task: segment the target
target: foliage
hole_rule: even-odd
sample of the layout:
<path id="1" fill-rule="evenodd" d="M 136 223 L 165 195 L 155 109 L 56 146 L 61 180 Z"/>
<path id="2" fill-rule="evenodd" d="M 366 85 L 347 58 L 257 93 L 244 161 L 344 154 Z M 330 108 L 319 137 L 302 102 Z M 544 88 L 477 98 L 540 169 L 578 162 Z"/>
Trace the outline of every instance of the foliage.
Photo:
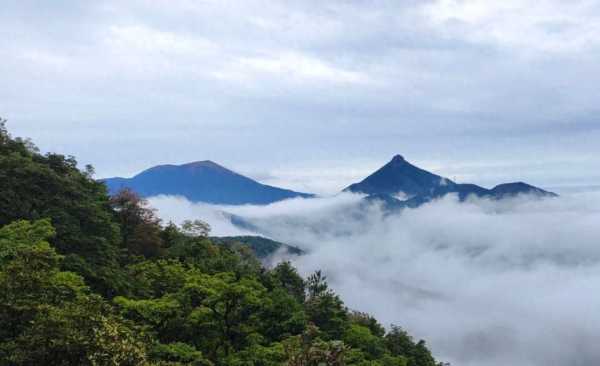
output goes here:
<path id="1" fill-rule="evenodd" d="M 285 348 L 289 366 L 319 366 L 323 365 L 334 366 L 345 366 L 345 355 L 350 349 L 340 341 L 332 341 L 326 342 L 319 338 L 319 331 L 316 326 L 312 325 L 303 334 L 289 338 L 285 343 Z"/>
<path id="2" fill-rule="evenodd" d="M 61 258 L 46 240 L 54 234 L 48 220 L 33 222 L 20 221 L 0 228 L 0 252 L 11 254 L 3 257 L 0 273 L 0 322 L 3 326 L 0 330 L 0 365 L 27 365 L 36 364 L 59 365 L 142 365 L 145 361 L 145 349 L 141 339 L 143 335 L 130 328 L 123 319 L 111 313 L 109 305 L 99 296 L 91 294 L 82 277 L 74 273 L 59 270 Z"/>
<path id="3" fill-rule="evenodd" d="M 155 216 L 155 211 L 147 206 L 147 201 L 142 198 L 130 189 L 125 188 L 110 198 L 110 204 L 114 212 L 121 229 L 122 241 L 129 254 L 135 256 L 142 256 L 148 258 L 160 257 L 163 253 L 163 242 L 161 234 L 160 220 Z"/>
<path id="4" fill-rule="evenodd" d="M 367 327 L 357 324 L 352 324 L 346 331 L 343 338 L 346 343 L 353 348 L 360 349 L 365 354 L 367 359 L 378 359 L 386 353 L 385 345 L 383 339 L 371 333 L 371 331 Z"/>
<path id="5" fill-rule="evenodd" d="M 328 286 L 326 281 L 326 277 L 322 275 L 321 271 L 317 271 L 308 278 L 307 283 L 308 297 L 305 304 L 308 319 L 318 327 L 323 333 L 325 339 L 341 339 L 346 330 L 349 325 L 348 316 L 348 311 L 345 307 L 342 301 Z"/>
<path id="6" fill-rule="evenodd" d="M 392 325 L 391 330 L 388 334 L 385 335 L 385 340 L 387 347 L 391 352 L 392 355 L 400 355 L 408 357 L 408 366 L 436 366 L 436 362 L 426 346 L 425 341 L 421 340 L 415 343 L 412 337 L 404 330 L 398 326 Z"/>
<path id="7" fill-rule="evenodd" d="M 209 224 L 201 220 L 186 220 L 181 224 L 181 229 L 184 234 L 195 237 L 207 237 L 212 229 Z"/>
<path id="8" fill-rule="evenodd" d="M 269 283 L 270 288 L 280 287 L 286 290 L 287 293 L 295 298 L 300 303 L 304 303 L 306 298 L 306 289 L 305 291 L 306 284 L 303 278 L 298 273 L 289 261 L 285 261 L 278 264 L 270 271 L 264 281 Z"/>
<path id="9" fill-rule="evenodd" d="M 215 237 L 211 238 L 214 242 L 225 245 L 234 246 L 240 246 L 242 245 L 250 247 L 256 256 L 261 259 L 266 258 L 276 253 L 282 252 L 287 254 L 296 255 L 301 255 L 305 252 L 296 247 L 272 240 L 259 236 L 230 236 L 228 237 Z"/>
<path id="10" fill-rule="evenodd" d="M 125 286 L 125 279 L 119 276 L 118 264 L 119 256 L 119 225 L 114 221 L 105 186 L 77 169 L 77 163 L 74 158 L 56 154 L 40 155 L 29 141 L 12 138 L 3 126 L 0 130 L 0 226 L 5 225 L 17 220 L 29 220 L 50 219 L 56 231 L 56 235 L 49 240 L 58 251 L 66 256 L 63 267 L 81 273 L 96 290 L 107 295 L 120 290 Z"/>
<path id="11" fill-rule="evenodd" d="M 157 360 L 164 361 L 174 364 L 174 363 L 198 366 L 212 366 L 213 364 L 204 357 L 201 351 L 188 344 L 179 342 L 168 344 L 156 344 L 151 352 L 151 357 Z"/>
<path id="12" fill-rule="evenodd" d="M 41 155 L 29 141 L 11 138 L 0 119 L 0 325 L 0 365 L 66 365 L 321 366 L 366 365 L 375 366 L 434 366 L 435 362 L 424 341 L 415 342 L 402 328 L 393 327 L 389 333 L 369 314 L 351 312 L 329 286 L 323 273 L 317 271 L 305 280 L 288 261 L 269 269 L 265 269 L 247 246 L 216 243 L 208 237 L 210 227 L 202 221 L 185 222 L 182 227 L 169 223 L 164 226 L 144 200 L 127 189 L 108 198 L 105 186 L 92 180 L 93 168 L 78 171 L 75 158 L 52 154 Z"/>

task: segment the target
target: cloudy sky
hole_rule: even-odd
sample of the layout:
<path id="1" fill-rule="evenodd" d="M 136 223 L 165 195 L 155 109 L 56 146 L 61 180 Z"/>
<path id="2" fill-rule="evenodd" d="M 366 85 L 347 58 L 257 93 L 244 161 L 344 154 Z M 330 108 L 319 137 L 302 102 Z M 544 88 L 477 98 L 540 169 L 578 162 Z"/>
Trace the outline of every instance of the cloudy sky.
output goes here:
<path id="1" fill-rule="evenodd" d="M 399 153 L 420 166 L 455 179 L 490 186 L 502 181 L 524 180 L 543 187 L 562 189 L 600 184 L 600 123 L 596 120 L 600 103 L 600 1 L 507 0 L 503 1 L 327 1 L 194 1 L 190 0 L 68 1 L 55 2 L 12 0 L 3 2 L 0 14 L 1 63 L 0 68 L 0 116 L 8 119 L 12 134 L 31 137 L 44 150 L 76 155 L 82 163 L 93 163 L 100 177 L 132 174 L 153 165 L 209 159 L 268 183 L 321 193 L 332 193 L 365 175 Z"/>

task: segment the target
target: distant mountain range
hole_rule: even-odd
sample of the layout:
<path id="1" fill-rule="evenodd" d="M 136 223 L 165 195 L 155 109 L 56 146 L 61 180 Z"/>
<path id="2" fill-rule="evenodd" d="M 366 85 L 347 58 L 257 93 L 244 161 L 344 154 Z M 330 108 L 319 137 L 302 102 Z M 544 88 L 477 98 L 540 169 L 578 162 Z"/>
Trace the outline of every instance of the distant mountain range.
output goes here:
<path id="1" fill-rule="evenodd" d="M 173 195 L 182 196 L 193 202 L 234 205 L 249 204 L 267 204 L 295 197 L 310 198 L 313 194 L 303 193 L 262 184 L 256 181 L 225 168 L 211 161 L 201 161 L 180 165 L 162 165 L 153 167 L 142 172 L 131 178 L 109 178 L 103 180 L 112 194 L 123 188 L 130 188 L 145 197 L 160 195 Z M 432 173 L 412 165 L 400 155 L 395 155 L 392 160 L 360 182 L 352 184 L 343 191 L 365 194 L 365 202 L 381 201 L 389 208 L 415 207 L 448 194 L 456 194 L 461 201 L 471 196 L 496 200 L 523 194 L 538 197 L 556 197 L 556 194 L 522 182 L 501 184 L 489 189 L 473 184 L 457 183 L 449 179 Z"/>
<path id="2" fill-rule="evenodd" d="M 360 182 L 349 186 L 343 191 L 366 194 L 365 201 L 380 201 L 388 208 L 417 207 L 422 204 L 449 194 L 456 194 L 461 202 L 472 196 L 497 200 L 522 195 L 527 195 L 540 198 L 545 197 L 556 197 L 556 194 L 522 182 L 506 183 L 498 185 L 490 190 L 474 184 L 456 183 L 449 179 L 429 172 L 419 168 L 409 163 L 400 155 L 395 155 L 393 159 L 381 168 Z M 402 199 L 397 198 L 402 195 Z"/>
<path id="3" fill-rule="evenodd" d="M 416 167 L 405 161 L 401 155 L 395 155 L 391 161 L 370 175 L 360 182 L 351 185 L 344 190 L 355 193 L 374 194 L 387 194 L 392 195 L 400 193 L 411 196 L 426 194 L 433 188 L 440 186 L 445 181 L 442 177 Z"/>
<path id="4" fill-rule="evenodd" d="M 419 168 L 409 163 L 402 156 L 397 155 L 392 160 L 360 182 L 352 184 L 343 191 L 365 195 L 358 202 L 342 207 L 344 214 L 349 214 L 343 219 L 354 220 L 359 226 L 369 212 L 369 208 L 374 204 L 380 205 L 383 214 L 388 215 L 396 213 L 408 208 L 415 208 L 449 194 L 455 194 L 460 201 L 464 201 L 471 197 L 485 198 L 491 200 L 500 200 L 521 195 L 537 198 L 545 198 L 556 197 L 556 194 L 522 182 L 500 184 L 491 189 L 486 188 L 473 184 L 459 183 Z M 277 236 L 277 233 L 271 232 L 268 219 L 247 217 L 229 213 L 224 213 L 231 223 L 235 226 L 246 231 L 268 236 Z M 313 232 L 321 230 L 339 236 L 345 235 L 344 229 L 337 230 L 325 220 L 324 226 L 310 226 Z M 283 219 L 287 224 L 297 222 L 297 225 L 306 225 L 305 219 L 296 217 L 293 214 Z M 341 212 L 331 212 L 335 216 Z"/>
<path id="5" fill-rule="evenodd" d="M 182 196 L 193 202 L 203 202 L 217 204 L 239 205 L 244 204 L 267 204 L 294 197 L 313 197 L 313 195 L 275 187 L 263 184 L 225 168 L 211 161 L 206 160 L 180 165 L 162 165 L 153 167 L 142 172 L 131 178 L 110 178 L 102 180 L 108 187 L 109 193 L 113 194 L 124 188 L 130 188 L 142 196 L 147 197 L 159 195 L 175 195 Z"/>

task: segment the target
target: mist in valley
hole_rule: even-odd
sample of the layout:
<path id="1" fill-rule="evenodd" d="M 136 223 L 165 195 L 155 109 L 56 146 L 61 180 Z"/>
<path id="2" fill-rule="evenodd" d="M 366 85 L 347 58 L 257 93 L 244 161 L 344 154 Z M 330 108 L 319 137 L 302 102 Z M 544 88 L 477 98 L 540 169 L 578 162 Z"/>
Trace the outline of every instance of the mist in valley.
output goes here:
<path id="1" fill-rule="evenodd" d="M 497 366 L 588 365 L 600 362 L 600 351 L 595 344 L 600 334 L 600 320 L 596 315 L 600 305 L 600 295 L 597 290 L 600 277 L 600 193 L 594 192 L 542 200 L 524 196 L 506 200 L 471 199 L 461 203 L 452 195 L 417 208 L 389 214 L 376 204 L 365 205 L 360 195 L 342 194 L 333 197 L 288 200 L 265 206 L 218 206 L 192 203 L 179 197 L 156 196 L 149 200 L 164 220 L 205 219 L 213 228 L 213 235 L 258 234 L 231 225 L 227 213 L 243 217 L 259 234 L 303 249 L 307 254 L 293 257 L 278 252 L 270 261 L 291 260 L 304 276 L 320 268 L 326 274 L 330 284 L 342 297 L 349 308 L 371 313 L 387 327 L 391 324 L 400 325 L 416 336 L 427 340 L 438 358 L 456 365 L 475 366 Z"/>

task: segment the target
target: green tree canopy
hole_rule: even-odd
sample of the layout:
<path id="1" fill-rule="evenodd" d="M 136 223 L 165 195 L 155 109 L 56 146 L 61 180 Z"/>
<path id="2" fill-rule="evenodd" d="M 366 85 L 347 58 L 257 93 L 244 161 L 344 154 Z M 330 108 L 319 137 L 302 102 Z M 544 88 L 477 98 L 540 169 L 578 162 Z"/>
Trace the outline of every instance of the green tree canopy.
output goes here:
<path id="1" fill-rule="evenodd" d="M 103 184 L 93 180 L 93 167 L 80 171 L 74 158 L 56 154 L 41 154 L 30 141 L 14 138 L 7 133 L 4 120 L 0 119 L 0 325 L 0 366 L 56 365 L 253 366 L 434 366 L 435 361 L 424 341 L 415 342 L 403 328 L 393 326 L 388 332 L 369 314 L 350 312 L 319 270 L 304 280 L 290 262 L 281 263 L 272 268 L 264 268 L 247 245 L 208 238 L 210 227 L 200 220 L 185 222 L 180 227 L 172 223 L 163 226 L 148 203 L 132 191 L 125 190 L 109 198 Z"/>
<path id="2" fill-rule="evenodd" d="M 138 334 L 128 327 L 124 320 L 112 314 L 110 308 L 100 296 L 91 294 L 82 277 L 74 273 L 60 270 L 60 263 L 63 257 L 57 254 L 47 241 L 55 234 L 47 219 L 34 222 L 20 221 L 0 228 L 0 251 L 3 255 L 0 269 L 0 361 L 0 365 L 142 365 L 145 361 L 145 347 Z"/>

